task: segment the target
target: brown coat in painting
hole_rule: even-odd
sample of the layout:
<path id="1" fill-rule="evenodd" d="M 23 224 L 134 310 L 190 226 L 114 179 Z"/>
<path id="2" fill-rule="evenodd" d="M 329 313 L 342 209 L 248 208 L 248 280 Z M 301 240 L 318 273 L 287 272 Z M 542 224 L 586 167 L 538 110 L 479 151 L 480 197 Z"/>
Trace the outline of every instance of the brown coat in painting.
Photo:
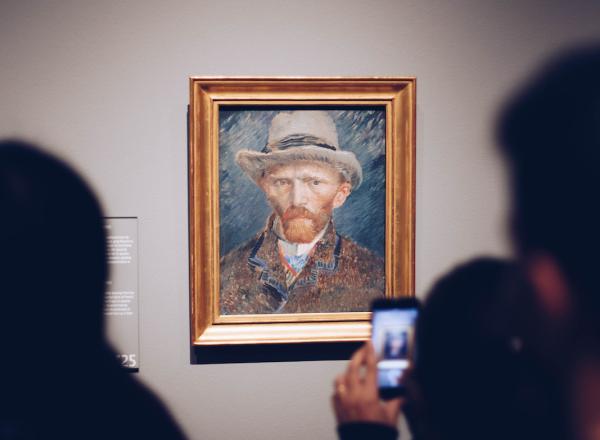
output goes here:
<path id="1" fill-rule="evenodd" d="M 383 259 L 352 241 L 336 233 L 332 221 L 323 237 L 316 244 L 312 255 L 292 285 L 287 289 L 285 279 L 285 270 L 281 263 L 278 248 L 277 237 L 271 228 L 272 218 L 266 229 L 240 248 L 234 250 L 221 259 L 221 283 L 220 304 L 221 314 L 307 313 L 346 312 L 369 311 L 371 300 L 384 297 L 385 289 L 385 273 Z"/>

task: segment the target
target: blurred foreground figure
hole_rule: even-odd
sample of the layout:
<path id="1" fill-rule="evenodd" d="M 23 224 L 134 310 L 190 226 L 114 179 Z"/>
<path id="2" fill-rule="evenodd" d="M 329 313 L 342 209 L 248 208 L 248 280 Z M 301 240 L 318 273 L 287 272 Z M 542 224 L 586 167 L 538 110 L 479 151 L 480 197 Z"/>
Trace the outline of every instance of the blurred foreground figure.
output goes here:
<path id="1" fill-rule="evenodd" d="M 600 45 L 569 52 L 551 62 L 526 85 L 506 106 L 501 117 L 498 132 L 500 143 L 508 160 L 512 176 L 512 228 L 521 258 L 532 285 L 536 313 L 532 315 L 527 335 L 529 341 L 545 359 L 546 366 L 563 388 L 568 409 L 564 415 L 571 425 L 570 438 L 600 439 L 600 282 L 598 275 L 600 240 L 600 212 L 596 205 L 600 183 Z"/>
<path id="2" fill-rule="evenodd" d="M 564 434 L 560 396 L 537 358 L 522 341 L 521 333 L 530 308 L 522 296 L 527 287 L 516 264 L 496 258 L 477 258 L 459 266 L 436 282 L 425 303 L 417 327 L 417 357 L 412 377 L 407 380 L 410 392 L 404 409 L 415 440 L 449 440 L 562 439 Z"/>
<path id="3" fill-rule="evenodd" d="M 0 376 L 0 439 L 121 439 L 144 438 L 179 439 L 184 437 L 159 400 L 121 368 L 105 339 L 103 324 L 103 300 L 107 270 L 105 252 L 105 238 L 101 210 L 91 190 L 68 166 L 31 146 L 20 142 L 0 141 L 0 338 L 2 354 L 2 368 Z"/>
<path id="4" fill-rule="evenodd" d="M 514 238 L 525 275 L 532 287 L 529 295 L 524 291 L 522 300 L 532 304 L 528 322 L 522 329 L 524 343 L 538 356 L 549 379 L 549 389 L 557 389 L 558 401 L 556 407 L 566 427 L 563 432 L 559 429 L 556 434 L 566 438 L 584 440 L 600 439 L 600 282 L 598 278 L 600 239 L 600 212 L 595 203 L 600 185 L 600 46 L 583 48 L 561 54 L 537 73 L 505 107 L 499 121 L 498 137 L 511 171 L 512 208 L 511 223 Z M 339 421 L 376 421 L 380 426 L 395 425 L 389 419 L 364 417 L 382 406 L 364 380 L 360 382 L 363 392 L 346 399 L 347 387 L 337 387 L 335 398 Z M 374 362 L 365 362 L 370 351 L 367 346 L 354 356 L 366 367 L 367 377 L 374 366 Z"/>
<path id="5" fill-rule="evenodd" d="M 404 381 L 409 391 L 404 398 L 386 402 L 380 401 L 377 394 L 375 357 L 369 344 L 354 355 L 347 372 L 337 379 L 334 400 L 341 438 L 345 440 L 362 438 L 393 439 L 398 435 L 396 428 L 399 408 L 402 404 L 415 440 L 463 440 L 546 439 L 560 439 L 563 431 L 560 421 L 559 398 L 535 357 L 524 348 L 519 334 L 522 312 L 526 313 L 527 305 L 519 303 L 519 295 L 525 287 L 516 265 L 500 259 L 478 258 L 458 267 L 440 279 L 429 293 L 418 320 L 416 336 L 417 357 L 413 370 Z"/>

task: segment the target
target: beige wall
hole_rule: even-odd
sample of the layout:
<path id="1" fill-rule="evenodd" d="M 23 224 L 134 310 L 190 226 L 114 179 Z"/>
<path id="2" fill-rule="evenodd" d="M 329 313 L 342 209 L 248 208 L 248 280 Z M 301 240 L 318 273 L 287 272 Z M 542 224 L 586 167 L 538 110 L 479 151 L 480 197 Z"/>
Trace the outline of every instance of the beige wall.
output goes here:
<path id="1" fill-rule="evenodd" d="M 188 284 L 186 156 L 186 110 L 189 75 L 415 75 L 418 79 L 417 198 L 416 284 L 420 296 L 438 274 L 465 258 L 482 253 L 504 253 L 508 250 L 502 218 L 505 205 L 502 175 L 489 133 L 495 108 L 509 87 L 545 55 L 566 43 L 599 36 L 600 3 L 569 1 L 400 1 L 310 0 L 295 3 L 271 0 L 171 1 L 0 1 L 0 136 L 15 135 L 42 142 L 69 159 L 93 182 L 110 216 L 138 216 L 140 231 L 141 343 L 142 370 L 139 376 L 161 394 L 191 438 L 298 439 L 334 439 L 334 421 L 329 407 L 330 381 L 346 364 L 341 361 L 190 365 L 188 346 Z"/>

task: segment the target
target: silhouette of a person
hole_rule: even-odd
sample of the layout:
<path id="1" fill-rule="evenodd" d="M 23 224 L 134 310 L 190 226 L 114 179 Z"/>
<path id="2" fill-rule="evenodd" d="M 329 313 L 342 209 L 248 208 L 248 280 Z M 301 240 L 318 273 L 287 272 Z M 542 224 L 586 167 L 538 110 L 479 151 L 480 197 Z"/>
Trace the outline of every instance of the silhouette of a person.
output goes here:
<path id="1" fill-rule="evenodd" d="M 120 367 L 104 336 L 103 299 L 107 273 L 104 230 L 101 209 L 93 193 L 83 180 L 66 164 L 28 144 L 17 141 L 1 141 L 0 146 L 0 345 L 3 371 L 0 375 L 0 439 L 124 439 L 143 438 L 182 439 L 183 435 L 165 408 L 155 396 Z"/>

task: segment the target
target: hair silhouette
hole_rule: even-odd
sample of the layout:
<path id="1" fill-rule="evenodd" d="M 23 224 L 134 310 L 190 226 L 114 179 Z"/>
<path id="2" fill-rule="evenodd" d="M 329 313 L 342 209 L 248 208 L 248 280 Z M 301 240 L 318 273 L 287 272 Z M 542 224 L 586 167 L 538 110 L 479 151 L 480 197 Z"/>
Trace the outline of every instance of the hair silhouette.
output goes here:
<path id="1" fill-rule="evenodd" d="M 105 339 L 103 324 L 103 301 L 107 272 L 104 229 L 101 208 L 90 188 L 68 165 L 31 145 L 18 141 L 2 141 L 0 145 L 0 335 L 3 352 L 3 370 L 0 380 L 0 437 L 9 439 L 52 438 L 154 438 L 183 438 L 181 433 L 159 400 L 121 368 Z"/>
<path id="2" fill-rule="evenodd" d="M 417 353 L 414 376 L 420 392 L 421 412 L 415 423 L 415 439 L 505 439 L 562 438 L 563 430 L 559 418 L 553 420 L 552 416 L 560 413 L 559 399 L 539 363 L 521 344 L 519 306 L 520 290 L 526 288 L 517 267 L 507 260 L 486 257 L 472 260 L 459 266 L 438 280 L 424 303 L 417 325 Z"/>
<path id="3" fill-rule="evenodd" d="M 600 246 L 600 212 L 595 203 L 600 182 L 600 89 L 597 82 L 600 77 L 600 45 L 595 45 L 562 52 L 552 59 L 541 69 L 510 99 L 501 112 L 497 129 L 497 135 L 503 152 L 509 161 L 512 180 L 513 231 L 522 256 L 543 252 L 551 255 L 556 259 L 567 278 L 582 329 L 577 339 L 592 339 L 590 345 L 598 346 L 600 339 L 600 296 L 597 291 L 597 250 Z"/>

